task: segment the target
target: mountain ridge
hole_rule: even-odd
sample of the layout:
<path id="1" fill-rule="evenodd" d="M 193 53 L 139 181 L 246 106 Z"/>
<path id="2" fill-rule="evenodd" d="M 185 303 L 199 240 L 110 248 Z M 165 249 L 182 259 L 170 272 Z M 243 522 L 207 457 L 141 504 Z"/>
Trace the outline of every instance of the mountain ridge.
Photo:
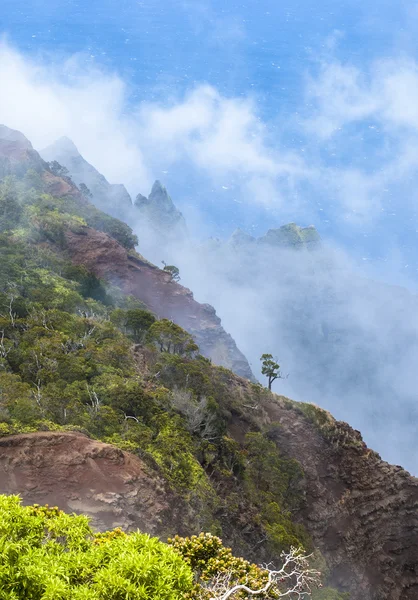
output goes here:
<path id="1" fill-rule="evenodd" d="M 59 176 L 20 139 L 0 141 L 7 168 L 0 185 L 0 333 L 0 492 L 22 493 L 27 502 L 51 500 L 94 516 L 100 529 L 119 523 L 131 529 L 137 526 L 163 536 L 174 531 L 192 533 L 204 530 L 222 534 L 235 551 L 257 562 L 278 561 L 282 551 L 297 544 L 313 551 L 323 566 L 323 582 L 351 595 L 352 600 L 415 600 L 418 587 L 418 481 L 401 468 L 387 464 L 365 444 L 359 432 L 314 405 L 292 401 L 212 363 L 200 353 L 190 332 L 209 355 L 210 343 L 220 343 L 231 360 L 235 345 L 222 328 L 212 307 L 195 302 L 192 293 L 135 251 L 136 239 L 129 226 L 97 210 L 66 174 Z M 314 600 L 343 600 L 339 590 L 326 588 L 314 594 Z M 65 479 L 56 471 L 61 465 Z"/>

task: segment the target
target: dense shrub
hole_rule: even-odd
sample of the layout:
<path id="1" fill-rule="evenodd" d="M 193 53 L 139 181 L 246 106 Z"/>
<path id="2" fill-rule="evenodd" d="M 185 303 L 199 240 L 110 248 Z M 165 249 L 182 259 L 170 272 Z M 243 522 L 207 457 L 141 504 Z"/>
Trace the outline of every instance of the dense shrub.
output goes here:
<path id="1" fill-rule="evenodd" d="M 0 496 L 0 597 L 12 600 L 123 600 L 177 600 L 191 592 L 193 579 L 191 568 L 185 563 L 176 551 L 156 539 L 138 532 L 127 535 L 120 530 L 94 535 L 86 517 L 66 514 L 56 508 L 35 506 L 23 507 L 17 497 Z"/>

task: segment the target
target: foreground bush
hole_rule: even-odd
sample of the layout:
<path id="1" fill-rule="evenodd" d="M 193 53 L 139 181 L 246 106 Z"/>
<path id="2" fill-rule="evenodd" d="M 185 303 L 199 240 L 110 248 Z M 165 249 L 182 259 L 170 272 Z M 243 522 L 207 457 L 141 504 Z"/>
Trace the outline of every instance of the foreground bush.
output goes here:
<path id="1" fill-rule="evenodd" d="M 140 533 L 124 534 L 121 530 L 94 535 L 88 524 L 88 519 L 83 516 L 68 515 L 56 508 L 40 507 L 23 507 L 16 496 L 0 496 L 0 598 L 6 600 L 158 600 L 176 600 L 186 597 L 192 588 L 193 576 L 191 569 L 173 549 L 156 539 Z"/>

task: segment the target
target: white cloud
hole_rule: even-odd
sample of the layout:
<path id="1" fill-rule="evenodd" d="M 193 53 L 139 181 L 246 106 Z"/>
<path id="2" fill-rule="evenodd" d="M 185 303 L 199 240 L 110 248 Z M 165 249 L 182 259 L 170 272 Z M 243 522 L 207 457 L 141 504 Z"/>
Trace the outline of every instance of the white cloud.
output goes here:
<path id="1" fill-rule="evenodd" d="M 335 198 L 345 220 L 355 223 L 365 220 L 374 221 L 385 210 L 388 188 L 395 190 L 398 204 L 406 210 L 410 207 L 409 197 L 416 185 L 415 181 L 418 162 L 418 63 L 408 58 L 402 58 L 395 60 L 376 61 L 363 70 L 355 66 L 334 61 L 323 63 L 316 77 L 310 77 L 307 82 L 305 119 L 302 123 L 302 128 L 311 145 L 319 142 L 327 160 L 336 157 L 340 166 L 330 167 L 322 160 L 321 174 L 316 183 L 327 187 L 331 198 Z M 407 190 L 409 180 L 411 191 Z"/>
<path id="2" fill-rule="evenodd" d="M 376 61 L 362 72 L 358 67 L 337 62 L 330 62 L 323 64 L 318 75 L 307 80 L 307 102 L 312 113 L 304 123 L 306 128 L 322 138 L 328 138 L 340 132 L 348 125 L 368 120 L 375 121 L 388 133 L 392 135 L 399 134 L 401 126 L 418 132 L 418 64 L 409 58 L 395 60 Z"/>
<path id="3" fill-rule="evenodd" d="M 269 148 L 266 142 L 266 126 L 258 119 L 254 103 L 247 99 L 225 98 L 212 86 L 202 85 L 190 92 L 182 101 L 163 106 L 152 104 L 146 104 L 140 107 L 138 115 L 145 144 L 152 149 L 152 156 L 164 156 L 168 162 L 188 161 L 214 178 L 239 177 L 244 188 L 242 192 L 246 193 L 257 201 L 268 204 L 279 199 L 278 184 L 288 187 L 288 179 L 306 176 L 308 170 L 302 160 L 293 152 Z M 254 184 L 257 180 L 263 188 L 276 188 L 276 193 L 254 195 Z"/>
<path id="4" fill-rule="evenodd" d="M 218 182 L 228 177 L 237 179 L 238 192 L 252 201 L 265 203 L 278 202 L 281 194 L 253 194 L 254 181 L 260 182 L 261 188 L 271 190 L 279 184 L 286 187 L 290 181 L 302 176 L 305 169 L 303 162 L 292 153 L 273 149 L 267 145 L 265 127 L 258 117 L 254 103 L 248 99 L 223 97 L 215 88 L 205 84 L 197 86 L 182 97 L 161 104 L 144 102 L 133 108 L 129 103 L 129 90 L 117 75 L 100 71 L 82 56 L 73 57 L 57 68 L 45 62 L 38 62 L 23 56 L 4 41 L 0 45 L 0 77 L 7 92 L 0 97 L 0 122 L 20 130 L 40 149 L 64 134 L 73 140 L 82 154 L 113 182 L 124 182 L 133 193 L 146 191 L 152 182 L 154 173 L 186 164 L 200 170 L 206 176 Z"/>
<path id="5" fill-rule="evenodd" d="M 365 70 L 333 60 L 330 53 L 317 75 L 309 77 L 301 128 L 292 130 L 303 137 L 303 154 L 281 143 L 279 126 L 274 129 L 275 139 L 259 115 L 254 98 L 227 97 L 208 84 L 197 85 L 182 95 L 165 98 L 163 102 L 142 102 L 134 106 L 130 101 L 130 90 L 119 76 L 94 66 L 85 56 L 76 55 L 58 66 L 51 60 L 36 60 L 23 55 L 4 41 L 0 43 L 0 78 L 4 92 L 0 96 L 0 122 L 23 131 L 39 150 L 64 134 L 73 139 L 83 155 L 113 182 L 124 182 L 132 194 L 147 192 L 154 178 L 163 172 L 188 169 L 212 181 L 215 189 L 225 185 L 234 189 L 234 196 L 242 201 L 280 212 L 283 219 L 318 222 L 317 206 L 310 198 L 320 198 L 328 207 L 329 218 L 355 226 L 366 221 L 371 223 L 384 212 L 388 188 L 403 185 L 414 178 L 418 163 L 418 64 L 408 59 L 376 62 Z M 371 130 L 376 137 L 372 144 L 365 145 L 364 139 Z M 400 194 L 397 202 L 407 206 L 409 198 Z M 289 114 L 288 126 L 296 125 Z M 224 202 L 225 195 L 219 195 L 218 202 Z"/>
<path id="6" fill-rule="evenodd" d="M 126 91 L 123 82 L 114 74 L 107 74 L 88 66 L 83 56 L 73 57 L 58 67 L 29 59 L 23 56 L 4 41 L 0 44 L 0 80 L 2 84 L 2 93 L 0 97 L 0 122 L 8 126 L 22 131 L 39 150 L 64 135 L 72 138 L 82 153 L 107 175 L 111 181 L 126 181 L 130 184 L 133 170 L 136 174 L 136 178 L 149 184 L 151 179 L 145 166 L 141 150 L 131 139 L 129 123 L 123 114 Z"/>
<path id="7" fill-rule="evenodd" d="M 343 126 L 350 122 L 366 118 L 375 112 L 379 101 L 370 91 L 362 73 L 356 68 L 352 66 L 345 66 L 339 63 L 323 64 L 318 76 L 309 78 L 307 84 L 307 100 L 310 108 L 313 112 L 305 122 L 305 126 L 307 130 L 320 138 L 328 138 L 341 130 Z"/>

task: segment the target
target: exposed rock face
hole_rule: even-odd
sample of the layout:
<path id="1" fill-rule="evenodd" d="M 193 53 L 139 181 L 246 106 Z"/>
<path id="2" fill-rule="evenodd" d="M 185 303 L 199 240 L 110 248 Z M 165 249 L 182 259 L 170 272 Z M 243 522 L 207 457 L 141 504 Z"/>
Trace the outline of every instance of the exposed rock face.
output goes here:
<path id="1" fill-rule="evenodd" d="M 110 184 L 103 175 L 83 158 L 75 145 L 70 139 L 63 137 L 50 146 L 44 149 L 41 153 L 43 158 L 48 161 L 56 161 L 67 169 L 71 177 L 77 186 L 80 186 L 83 182 L 92 194 L 92 201 L 98 208 L 108 213 L 117 218 L 124 219 L 128 219 L 130 210 L 132 212 L 132 202 L 130 196 L 125 187 L 121 184 Z"/>
<path id="2" fill-rule="evenodd" d="M 170 505 L 170 494 L 157 474 L 150 471 L 139 458 L 112 446 L 90 439 L 82 434 L 47 432 L 11 436 L 0 439 L 0 493 L 20 494 L 25 504 L 33 503 L 55 505 L 66 511 L 87 514 L 92 518 L 92 525 L 99 530 L 120 527 L 128 529 L 139 528 L 151 533 L 164 533 L 164 524 Z"/>
<path id="3" fill-rule="evenodd" d="M 138 255 L 130 254 L 114 240 L 105 234 L 89 228 L 84 228 L 80 233 L 67 231 L 68 250 L 72 261 L 85 265 L 97 275 L 112 281 L 121 287 L 125 293 L 134 295 L 143 302 L 160 317 L 171 319 L 191 333 L 195 338 L 203 355 L 212 359 L 214 363 L 229 368 L 239 375 L 251 379 L 253 375 L 246 359 L 237 347 L 231 336 L 226 333 L 214 309 L 209 305 L 196 302 L 191 291 L 172 281 L 169 274 L 159 269 Z"/>
<path id="4" fill-rule="evenodd" d="M 33 147 L 29 140 L 20 132 L 9 128 L 0 124 L 0 179 L 9 175 L 15 175 L 19 177 L 25 176 L 28 172 L 33 171 L 40 179 L 50 194 L 58 196 L 71 196 L 83 199 L 80 192 L 69 178 L 57 176 L 52 173 L 47 164 Z M 28 181 L 29 188 L 32 182 Z"/>
<path id="5" fill-rule="evenodd" d="M 186 223 L 182 214 L 175 206 L 165 187 L 157 180 L 154 184 L 148 198 L 140 194 L 136 198 L 134 204 L 140 218 L 138 224 L 140 228 L 151 228 L 154 235 L 161 237 L 166 242 L 167 235 L 173 239 L 183 238 L 187 233 Z"/>
<path id="6" fill-rule="evenodd" d="M 333 584 L 340 589 L 350 591 L 352 600 L 416 600 L 418 596 L 418 480 L 398 466 L 389 465 L 363 443 L 360 433 L 351 429 L 346 423 L 336 422 L 328 414 L 328 423 L 323 433 L 291 404 L 283 398 L 265 407 L 271 420 L 280 422 L 276 440 L 282 450 L 292 457 L 300 461 L 306 476 L 306 505 L 297 517 L 302 521 L 325 556 L 330 567 Z"/>
<path id="7" fill-rule="evenodd" d="M 39 173 L 44 167 L 44 163 L 38 153 L 33 149 L 32 145 L 26 137 L 18 131 L 9 128 L 0 124 L 0 178 L 10 175 L 24 175 L 28 169 L 33 169 Z"/>

